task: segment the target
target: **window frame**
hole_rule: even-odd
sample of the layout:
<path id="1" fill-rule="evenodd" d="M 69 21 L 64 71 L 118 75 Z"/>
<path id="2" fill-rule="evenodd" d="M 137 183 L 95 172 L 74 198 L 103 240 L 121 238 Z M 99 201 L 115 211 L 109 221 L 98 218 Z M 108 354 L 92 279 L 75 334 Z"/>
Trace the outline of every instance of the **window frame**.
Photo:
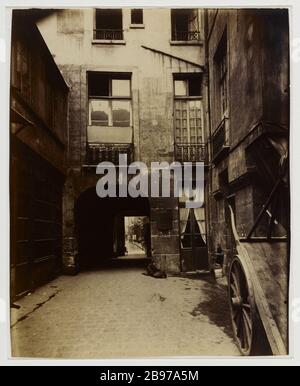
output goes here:
<path id="1" fill-rule="evenodd" d="M 174 8 L 170 11 L 171 23 L 171 42 L 199 43 L 201 40 L 200 16 L 197 8 L 182 9 Z M 187 18 L 186 23 L 188 28 L 185 30 L 178 30 L 176 27 L 178 22 L 177 18 L 184 16 Z M 195 19 L 196 29 L 191 29 L 191 26 L 189 24 L 191 16 L 192 14 L 194 19 Z M 182 39 L 177 38 L 178 33 L 182 33 L 187 35 L 187 39 Z M 197 34 L 197 39 L 189 38 L 189 34 L 193 34 L 191 33 Z"/>
<path id="2" fill-rule="evenodd" d="M 131 26 L 143 26 L 144 24 L 144 12 L 143 8 L 132 8 L 130 13 L 130 20 Z M 133 21 L 133 12 L 136 11 L 140 11 L 141 13 L 141 22 L 138 23 Z"/>
<path id="3" fill-rule="evenodd" d="M 215 92 L 217 96 L 220 110 L 220 121 L 228 117 L 229 106 L 228 93 L 228 50 L 227 27 L 226 27 L 218 44 L 214 57 L 214 68 L 215 78 Z"/>
<path id="4" fill-rule="evenodd" d="M 90 95 L 89 90 L 89 79 L 88 82 L 88 126 L 105 127 L 113 128 L 120 127 L 133 127 L 133 120 L 132 97 L 132 89 L 131 85 L 132 85 L 131 73 L 119 73 L 113 74 L 115 73 L 95 72 L 102 75 L 107 75 L 108 81 L 109 82 L 108 93 L 110 95 L 104 96 L 106 95 Z M 102 100 L 108 102 L 108 125 L 92 125 L 91 113 L 91 109 L 92 101 L 96 100 Z M 113 125 L 113 101 L 129 101 L 129 111 L 130 117 L 129 122 L 129 126 L 117 126 Z M 112 96 L 112 80 L 129 80 L 129 96 Z M 91 70 L 88 74 L 93 72 Z"/>
<path id="5" fill-rule="evenodd" d="M 92 34 L 94 43 L 95 42 L 104 42 L 102 43 L 109 42 L 115 42 L 115 44 L 121 44 L 125 42 L 124 39 L 124 18 L 123 9 L 121 8 L 100 8 L 96 7 L 95 9 L 94 7 L 93 22 L 93 34 Z M 97 30 L 101 30 L 101 28 L 97 28 L 97 11 L 101 11 L 102 10 L 117 10 L 121 11 L 121 39 L 101 39 L 97 38 L 97 34 L 96 32 Z M 107 31 L 110 29 L 106 29 Z"/>
<path id="6" fill-rule="evenodd" d="M 201 87 L 199 96 L 189 96 L 189 81 L 193 79 L 193 76 L 189 75 L 181 76 L 177 76 L 175 75 L 173 79 L 173 85 L 174 105 L 173 109 L 174 113 L 173 112 L 174 122 L 174 130 L 175 144 L 195 145 L 204 143 L 204 128 L 203 121 L 204 123 L 203 102 L 203 97 L 201 91 Z M 181 138 L 180 142 L 177 141 L 176 126 L 176 101 L 185 101 L 187 106 L 187 115 L 186 119 L 187 123 L 187 134 L 188 142 L 184 143 Z M 203 138 L 201 142 L 198 141 L 194 142 L 191 141 L 192 134 L 191 136 L 190 113 L 190 106 L 189 102 L 193 101 L 200 101 L 201 118 L 200 116 L 201 122 L 201 136 L 197 135 L 195 136 Z M 182 81 L 186 81 L 187 85 L 186 84 L 187 95 L 183 96 L 175 94 L 175 82 L 179 80 Z M 199 74 L 200 86 L 202 86 L 202 81 L 201 74 Z M 197 126 L 195 126 L 196 134 L 198 131 Z M 193 118 L 197 120 L 197 117 Z"/>

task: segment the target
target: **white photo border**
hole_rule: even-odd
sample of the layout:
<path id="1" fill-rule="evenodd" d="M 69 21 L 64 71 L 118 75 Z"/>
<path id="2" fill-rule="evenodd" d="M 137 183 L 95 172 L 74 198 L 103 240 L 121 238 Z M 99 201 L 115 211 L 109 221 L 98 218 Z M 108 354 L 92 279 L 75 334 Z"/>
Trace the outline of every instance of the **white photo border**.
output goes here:
<path id="1" fill-rule="evenodd" d="M 136 365 L 153 366 L 157 365 L 172 366 L 195 366 L 238 365 L 247 366 L 268 365 L 273 366 L 300 365 L 300 261 L 298 254 L 300 247 L 297 243 L 297 235 L 300 235 L 300 181 L 298 168 L 300 164 L 300 133 L 299 123 L 300 119 L 300 4 L 299 0 L 233 0 L 229 1 L 199 0 L 172 1 L 164 0 L 159 1 L 155 0 L 142 1 L 138 0 L 105 0 L 93 1 L 67 0 L 45 1 L 41 7 L 41 1 L 15 0 L 0 0 L 0 130 L 1 134 L 0 149 L 1 164 L 0 217 L 0 327 L 0 365 L 73 365 L 118 366 Z M 86 8 L 100 5 L 104 6 L 117 7 L 183 7 L 206 8 L 289 8 L 290 18 L 290 71 L 291 95 L 290 111 L 291 115 L 290 136 L 291 204 L 291 241 L 290 296 L 290 355 L 286 357 L 257 358 L 253 357 L 185 357 L 181 358 L 125 359 L 96 360 L 12 359 L 10 355 L 9 298 L 9 108 L 10 40 L 11 10 L 15 8 Z"/>

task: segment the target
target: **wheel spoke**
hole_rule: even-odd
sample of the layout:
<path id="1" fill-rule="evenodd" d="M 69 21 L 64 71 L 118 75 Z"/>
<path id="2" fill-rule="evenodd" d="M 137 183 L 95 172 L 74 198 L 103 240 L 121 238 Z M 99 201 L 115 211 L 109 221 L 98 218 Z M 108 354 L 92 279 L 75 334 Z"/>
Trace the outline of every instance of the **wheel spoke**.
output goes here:
<path id="1" fill-rule="evenodd" d="M 242 307 L 242 309 L 244 313 L 250 322 L 251 323 L 250 319 L 251 315 L 251 306 L 247 304 L 243 304 Z"/>
<path id="2" fill-rule="evenodd" d="M 237 273 L 232 272 L 232 276 L 236 290 L 237 290 L 237 295 L 240 295 L 240 283 L 238 278 L 236 274 Z"/>
<path id="3" fill-rule="evenodd" d="M 240 337 L 240 335 L 242 323 L 242 314 L 239 310 L 237 319 L 236 323 L 237 327 L 236 330 L 236 334 L 239 339 Z"/>
<path id="4" fill-rule="evenodd" d="M 242 348 L 244 349 L 245 347 L 245 339 L 244 326 L 242 313 L 241 312 L 240 325 L 240 343 Z"/>
<path id="5" fill-rule="evenodd" d="M 240 277 L 240 272 L 238 267 L 236 263 L 233 267 L 233 271 L 235 272 L 232 272 L 233 277 L 234 277 L 237 284 L 237 288 L 238 288 L 240 292 L 241 288 Z"/>
<path id="6" fill-rule="evenodd" d="M 248 298 L 248 289 L 246 279 L 244 273 L 241 272 L 239 279 L 240 279 L 240 293 L 244 303 L 246 303 Z"/>
<path id="7" fill-rule="evenodd" d="M 240 350 L 243 354 L 247 355 L 251 349 L 253 332 L 252 317 L 252 308 L 249 299 L 249 293 L 248 280 L 241 264 L 238 259 L 235 259 L 231 266 L 230 275 L 229 292 L 231 304 L 231 310 L 232 322 L 235 334 L 235 337 Z"/>
<path id="8" fill-rule="evenodd" d="M 246 323 L 251 333 L 252 327 L 252 323 L 249 315 L 245 309 L 243 309 L 243 315 Z"/>
<path id="9" fill-rule="evenodd" d="M 247 313 L 243 310 L 244 327 L 245 329 L 247 340 L 247 348 L 249 348 L 251 343 L 251 338 L 252 334 L 251 327 L 251 322 Z"/>
<path id="10" fill-rule="evenodd" d="M 238 307 L 234 308 L 233 307 L 232 313 L 233 311 L 233 318 L 236 322 L 237 316 L 238 316 L 240 312 L 240 308 L 236 308 Z"/>
<path id="11" fill-rule="evenodd" d="M 237 296 L 238 298 L 239 293 L 238 295 L 238 291 L 236 286 L 233 282 L 231 285 L 232 286 L 230 286 L 236 298 Z"/>
<path id="12" fill-rule="evenodd" d="M 243 315 L 242 318 L 242 326 L 243 336 L 243 340 L 242 347 L 247 350 L 249 347 L 250 338 L 249 340 L 248 338 L 248 334 L 245 321 Z"/>

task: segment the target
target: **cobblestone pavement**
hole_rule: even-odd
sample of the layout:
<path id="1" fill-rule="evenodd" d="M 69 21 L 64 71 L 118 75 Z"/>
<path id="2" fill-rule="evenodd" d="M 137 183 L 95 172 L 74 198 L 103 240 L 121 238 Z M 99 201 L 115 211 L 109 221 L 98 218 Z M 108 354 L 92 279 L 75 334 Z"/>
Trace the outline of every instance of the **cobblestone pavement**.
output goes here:
<path id="1" fill-rule="evenodd" d="M 128 255 L 145 255 L 145 251 L 143 250 L 141 245 L 136 243 L 136 244 L 131 242 L 127 242 L 126 245 Z"/>
<path id="2" fill-rule="evenodd" d="M 21 309 L 12 311 L 11 321 L 12 325 L 12 355 L 19 357 L 57 358 L 91 358 L 173 356 L 235 356 L 239 354 L 231 336 L 227 302 L 225 289 L 216 283 L 210 276 L 194 277 L 169 277 L 165 279 L 156 279 L 143 275 L 144 268 L 134 265 L 130 260 L 130 267 L 123 259 L 121 263 L 95 271 L 81 273 L 76 276 L 62 276 L 20 300 L 17 304 L 21 305 Z"/>

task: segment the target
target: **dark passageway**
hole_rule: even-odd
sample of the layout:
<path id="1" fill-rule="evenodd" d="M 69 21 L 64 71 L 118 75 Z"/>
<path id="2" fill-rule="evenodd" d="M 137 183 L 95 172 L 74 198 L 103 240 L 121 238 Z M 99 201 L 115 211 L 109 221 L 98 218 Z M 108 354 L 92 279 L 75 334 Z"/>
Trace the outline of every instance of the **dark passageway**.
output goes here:
<path id="1" fill-rule="evenodd" d="M 113 258 L 117 258 L 123 255 L 122 262 L 116 263 L 120 265 L 133 264 L 134 260 L 126 258 L 125 237 L 125 216 L 146 216 L 149 220 L 150 212 L 150 208 L 148 200 L 144 198 L 99 198 L 96 193 L 95 188 L 91 188 L 81 194 L 77 201 L 75 208 L 76 222 L 76 230 L 78 242 L 79 254 L 79 265 L 80 269 L 88 269 L 106 265 Z M 150 252 L 150 227 L 147 228 L 148 233 L 146 238 L 148 244 L 147 248 Z"/>

